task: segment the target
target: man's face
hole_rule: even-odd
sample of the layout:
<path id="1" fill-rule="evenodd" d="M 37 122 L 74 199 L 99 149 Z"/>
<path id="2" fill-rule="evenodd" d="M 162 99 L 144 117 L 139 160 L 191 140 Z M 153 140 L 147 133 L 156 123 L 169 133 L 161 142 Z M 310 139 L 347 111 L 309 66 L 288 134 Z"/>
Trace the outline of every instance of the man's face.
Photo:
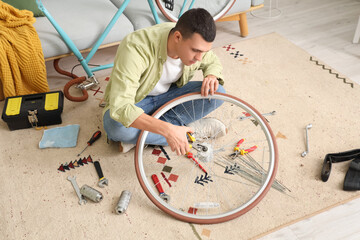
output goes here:
<path id="1" fill-rule="evenodd" d="M 209 51 L 212 47 L 212 43 L 210 42 L 205 41 L 200 34 L 196 33 L 193 34 L 190 38 L 184 39 L 180 33 L 177 39 L 177 54 L 185 65 L 189 66 L 197 62 L 197 61 L 201 61 L 202 58 L 204 53 Z"/>

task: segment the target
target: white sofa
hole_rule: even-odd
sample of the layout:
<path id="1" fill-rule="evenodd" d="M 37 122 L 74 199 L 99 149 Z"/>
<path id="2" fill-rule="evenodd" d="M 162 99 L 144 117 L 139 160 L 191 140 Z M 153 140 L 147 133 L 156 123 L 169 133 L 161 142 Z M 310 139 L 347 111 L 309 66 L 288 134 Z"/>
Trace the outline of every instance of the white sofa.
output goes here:
<path id="1" fill-rule="evenodd" d="M 117 10 L 117 6 L 120 6 L 123 0 L 64 0 L 60 1 L 56 0 L 42 0 L 43 5 L 73 41 L 79 50 L 91 48 L 99 36 L 104 30 Z M 104 46 L 114 45 L 119 43 L 125 36 L 135 30 L 156 24 L 153 18 L 147 0 L 131 0 L 129 4 L 102 44 Z M 34 25 L 41 41 L 45 59 L 57 59 L 72 52 L 69 49 L 46 17 L 37 17 L 37 21 Z M 231 16 L 241 13 L 245 14 L 246 21 L 246 14 L 251 8 L 262 4 L 264 0 L 237 0 L 226 16 Z M 157 11 L 161 21 L 167 21 L 162 15 L 158 8 Z M 248 34 L 240 34 L 245 37 Z"/>

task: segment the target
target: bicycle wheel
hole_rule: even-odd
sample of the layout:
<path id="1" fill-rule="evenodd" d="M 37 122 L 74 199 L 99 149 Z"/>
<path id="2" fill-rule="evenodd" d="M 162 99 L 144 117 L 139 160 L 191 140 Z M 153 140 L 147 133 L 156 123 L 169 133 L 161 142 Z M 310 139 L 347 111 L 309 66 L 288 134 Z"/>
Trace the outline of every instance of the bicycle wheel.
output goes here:
<path id="1" fill-rule="evenodd" d="M 192 119 L 201 119 L 207 114 L 204 106 L 211 104 L 212 110 L 205 118 L 216 118 L 222 121 L 227 129 L 227 135 L 220 137 L 209 136 L 200 128 L 195 127 L 194 132 L 195 141 L 191 150 L 195 159 L 184 156 L 178 156 L 167 146 L 153 148 L 149 147 L 145 148 L 145 142 L 148 135 L 148 131 L 142 131 L 138 140 L 135 155 L 135 163 L 136 173 L 141 186 L 146 194 L 155 205 L 165 212 L 182 221 L 203 224 L 219 223 L 233 219 L 249 211 L 262 199 L 269 190 L 275 177 L 277 166 L 277 145 L 273 134 L 267 122 L 261 114 L 247 103 L 231 95 L 219 93 L 204 98 L 198 93 L 191 93 L 179 97 L 167 103 L 154 113 L 153 117 L 167 120 L 173 116 L 181 123 L 181 114 L 187 114 Z M 161 185 L 166 194 L 170 196 L 170 201 L 166 201 L 160 197 L 157 187 Z M 238 143 L 241 154 L 230 156 Z M 152 178 L 155 173 L 161 184 L 155 184 Z"/>
<path id="2" fill-rule="evenodd" d="M 193 8 L 203 8 L 207 10 L 213 17 L 215 21 L 219 19 L 227 13 L 234 4 L 236 0 L 191 0 L 192 1 L 184 0 L 156 0 L 156 4 L 164 16 L 169 20 L 173 22 L 177 22 L 178 18 L 187 10 Z"/>

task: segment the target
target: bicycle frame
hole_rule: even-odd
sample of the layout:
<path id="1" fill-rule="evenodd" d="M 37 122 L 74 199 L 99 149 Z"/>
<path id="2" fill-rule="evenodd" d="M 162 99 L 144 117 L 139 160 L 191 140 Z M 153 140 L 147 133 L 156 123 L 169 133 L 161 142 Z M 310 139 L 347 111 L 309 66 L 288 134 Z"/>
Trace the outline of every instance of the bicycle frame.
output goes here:
<path id="1" fill-rule="evenodd" d="M 85 89 L 89 89 L 99 84 L 94 75 L 94 72 L 110 68 L 112 68 L 114 64 L 113 63 L 99 66 L 95 67 L 89 67 L 89 63 L 92 58 L 108 34 L 127 6 L 130 0 L 125 0 L 119 8 L 103 32 L 94 44 L 86 58 L 84 58 L 80 51 L 64 30 L 63 30 L 43 5 L 41 0 L 36 0 L 38 7 L 44 14 L 59 34 L 62 39 L 67 46 L 73 53 L 77 58 L 79 62 L 85 71 L 90 81 L 90 83 L 78 85 L 78 88 Z M 153 0 L 148 0 L 148 3 L 154 18 L 156 24 L 161 23 L 155 7 Z"/>

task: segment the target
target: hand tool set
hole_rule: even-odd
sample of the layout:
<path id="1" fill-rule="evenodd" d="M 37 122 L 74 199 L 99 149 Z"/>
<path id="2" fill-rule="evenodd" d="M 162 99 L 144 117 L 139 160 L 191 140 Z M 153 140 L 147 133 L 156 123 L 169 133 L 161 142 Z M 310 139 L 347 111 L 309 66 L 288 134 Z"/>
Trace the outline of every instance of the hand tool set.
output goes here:
<path id="1" fill-rule="evenodd" d="M 103 194 L 99 191 L 85 183 L 80 189 L 76 181 L 76 176 L 68 176 L 67 179 L 71 182 L 74 189 L 79 199 L 79 203 L 80 205 L 88 203 L 87 200 L 91 200 L 93 202 L 98 203 L 103 200 Z M 121 195 L 118 203 L 114 210 L 118 214 L 124 213 L 126 210 L 130 201 L 131 196 L 131 192 L 124 190 Z M 88 158 L 91 162 L 93 162 L 99 178 L 98 186 L 102 188 L 108 185 L 108 180 L 104 176 L 99 161 L 92 161 L 90 156 L 85 160 L 86 162 Z M 68 163 L 64 169 L 70 168 Z M 73 163 L 71 161 L 72 165 L 73 167 Z M 64 165 L 61 166 L 64 167 Z"/>

